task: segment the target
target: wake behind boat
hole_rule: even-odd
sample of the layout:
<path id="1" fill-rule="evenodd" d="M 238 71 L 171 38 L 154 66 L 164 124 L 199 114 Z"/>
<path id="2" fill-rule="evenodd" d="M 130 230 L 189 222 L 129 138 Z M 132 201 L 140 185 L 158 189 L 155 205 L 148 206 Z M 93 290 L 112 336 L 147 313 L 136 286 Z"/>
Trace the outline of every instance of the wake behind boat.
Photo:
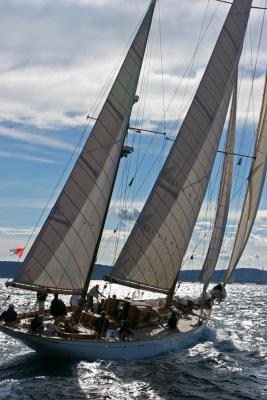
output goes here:
<path id="1" fill-rule="evenodd" d="M 39 292 L 80 296 L 77 308 L 60 320 L 55 319 L 47 310 L 44 314 L 44 329 L 40 332 L 32 332 L 31 324 L 36 312 L 19 315 L 15 321 L 1 326 L 0 330 L 37 351 L 56 356 L 84 358 L 90 360 L 99 359 L 131 360 L 154 356 L 167 351 L 184 349 L 195 344 L 200 340 L 211 313 L 213 303 L 224 299 L 224 286 L 218 284 L 212 292 L 207 292 L 220 252 L 226 226 L 230 200 L 236 114 L 238 66 L 250 12 L 252 0 L 234 0 L 229 11 L 204 74 L 178 134 L 148 198 L 109 276 L 104 279 L 110 283 L 162 294 L 166 296 L 153 301 L 124 298 L 107 298 L 101 306 L 102 316 L 92 311 L 85 311 L 86 300 L 121 158 L 132 151 L 124 146 L 133 105 L 138 99 L 136 92 L 156 2 L 152 0 L 93 128 L 73 169 L 55 204 L 13 281 L 7 284 L 12 287 Z M 200 279 L 204 283 L 203 294 L 193 299 L 185 299 L 175 296 L 179 274 L 207 189 L 230 103 L 230 115 L 222 176 L 212 237 Z M 267 137 L 266 118 L 266 85 L 248 188 L 229 268 L 223 285 L 228 283 L 244 249 L 252 228 L 259 204 L 266 172 Z M 119 334 L 126 322 L 130 333 L 127 339 Z M 108 329 L 98 330 L 97 323 L 107 321 Z M 50 323 L 57 326 L 54 332 L 48 329 Z M 170 322 L 173 317 L 174 325 Z"/>

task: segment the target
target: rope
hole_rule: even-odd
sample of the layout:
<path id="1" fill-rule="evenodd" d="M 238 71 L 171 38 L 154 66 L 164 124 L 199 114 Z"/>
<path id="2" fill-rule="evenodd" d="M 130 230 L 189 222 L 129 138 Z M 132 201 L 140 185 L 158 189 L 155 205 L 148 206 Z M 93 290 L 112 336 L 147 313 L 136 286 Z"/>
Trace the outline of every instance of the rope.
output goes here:
<path id="1" fill-rule="evenodd" d="M 247 124 L 248 109 L 247 108 L 246 118 L 243 129 L 243 133 L 242 138 L 243 139 L 241 144 L 245 143 L 244 142 L 244 133 L 245 127 Z M 193 250 L 193 254 L 197 248 L 199 244 L 207 235 L 206 233 L 203 238 L 198 241 Z M 256 61 L 253 73 L 253 81 L 254 83 L 255 74 L 256 70 L 257 60 Z M 253 100 L 253 98 L 252 94 L 253 84 L 250 92 L 249 100 L 249 104 L 250 102 L 251 96 Z M 186 264 L 191 257 L 189 255 L 185 260 L 183 264 L 183 265 Z M 260 39 L 261 41 L 263 26 L 263 21 L 261 25 L 261 30 Z M 259 50 L 259 46 L 258 44 L 257 59 L 258 59 Z M 251 63 L 252 61 L 252 48 L 251 50 Z M 239 174 L 240 169 L 237 169 L 237 170 Z M 251 29 L 250 31 L 250 38 L 251 36 Z M 253 109 L 253 116 L 254 114 L 254 107 Z M 206 216 L 204 221 L 205 223 L 206 221 Z M 211 228 L 213 227 L 211 223 Z M 204 247 L 204 242 L 203 244 L 203 249 Z M 251 38 L 251 42 L 252 44 L 252 40 Z M 241 185 L 244 186 L 244 185 L 245 184 Z M 226 259 L 225 262 L 226 264 Z M 244 61 L 243 62 L 244 64 Z M 216 210 L 215 211 L 216 213 Z"/>
<path id="2" fill-rule="evenodd" d="M 217 6 L 210 19 L 207 24 L 205 31 L 204 28 L 205 22 L 207 15 L 209 3 L 209 0 L 208 0 L 207 5 L 205 10 L 201 27 L 196 47 L 190 60 L 187 66 L 181 79 L 180 79 L 168 105 L 165 110 L 165 113 L 162 118 L 160 122 L 157 124 L 156 131 L 159 130 L 160 126 L 166 115 L 177 94 L 180 87 L 184 81 L 186 74 L 189 74 L 185 91 L 178 115 L 178 117 L 172 128 L 169 129 L 171 133 L 167 136 L 171 137 L 177 129 L 179 121 L 180 121 L 185 109 L 189 106 L 188 102 L 182 109 L 184 102 L 185 96 L 188 86 L 190 74 L 192 73 L 193 68 L 197 53 L 204 38 L 214 18 L 216 13 L 219 6 Z M 154 140 L 157 135 L 154 134 L 149 142 L 139 163 L 136 171 L 136 175 L 143 167 L 143 163 L 146 158 L 148 151 L 151 147 Z M 139 186 L 134 193 L 135 198 L 136 197 L 146 182 L 151 173 L 154 168 L 156 163 L 160 157 L 160 155 L 156 159 L 148 172 L 142 180 Z"/>
<path id="3" fill-rule="evenodd" d="M 10 299 L 11 295 L 9 294 L 2 304 L 1 306 L 1 310 L 3 308 L 9 299 Z"/>
<path id="4" fill-rule="evenodd" d="M 266 4 L 265 7 L 253 6 L 251 6 L 252 9 L 267 10 Z M 231 5 L 232 3 L 232 2 L 225 0 L 214 0 L 221 3 L 225 3 Z"/>
<path id="5" fill-rule="evenodd" d="M 81 146 L 83 142 L 87 131 L 90 124 L 90 118 L 87 117 L 81 129 L 81 135 L 76 145 L 73 152 L 69 158 L 54 188 L 45 205 L 43 210 L 29 236 L 24 247 L 27 248 L 43 217 L 48 207 L 59 187 L 65 175 L 71 164 L 75 159 L 77 160 L 79 155 Z M 103 87 L 100 91 L 98 96 L 89 113 L 90 115 L 94 116 L 97 109 L 101 103 L 105 94 L 114 78 L 114 76 L 122 60 L 126 54 L 133 39 L 136 33 L 143 18 L 142 17 L 136 26 L 134 31 L 128 41 L 127 44 L 121 53 L 114 66 Z"/>
<path id="6" fill-rule="evenodd" d="M 262 20 L 260 26 L 260 30 L 257 49 L 256 57 L 254 65 L 252 72 L 252 80 L 249 97 L 245 120 L 242 132 L 242 146 L 244 145 L 244 141 L 245 129 L 247 125 L 249 107 L 252 100 L 253 106 L 253 119 L 255 125 L 255 122 L 253 92 L 256 73 L 259 55 L 260 46 L 262 41 L 262 37 L 265 18 L 266 14 L 266 10 L 267 0 L 265 0 L 265 6 Z M 241 200 L 241 196 L 245 189 L 247 185 L 247 178 L 245 178 L 245 173 L 247 177 L 248 160 L 246 160 L 241 179 L 241 183 L 238 188 L 232 195 L 231 202 L 238 196 L 235 213 L 234 222 L 232 229 L 230 230 L 230 236 L 233 236 L 234 230 L 234 225 L 236 225 L 238 216 L 240 213 L 239 209 Z M 230 254 L 233 248 L 234 242 L 229 242 L 226 252 Z M 250 31 L 250 37 L 251 45 L 250 50 L 251 62 L 251 66 L 253 66 L 252 58 L 252 40 L 251 29 Z M 256 139 L 256 133 L 254 129 L 254 139 L 250 146 L 250 150 L 252 149 L 253 143 Z M 223 269 L 228 261 L 229 260 L 225 260 L 221 264 Z M 237 174 L 236 180 L 240 179 Z"/>

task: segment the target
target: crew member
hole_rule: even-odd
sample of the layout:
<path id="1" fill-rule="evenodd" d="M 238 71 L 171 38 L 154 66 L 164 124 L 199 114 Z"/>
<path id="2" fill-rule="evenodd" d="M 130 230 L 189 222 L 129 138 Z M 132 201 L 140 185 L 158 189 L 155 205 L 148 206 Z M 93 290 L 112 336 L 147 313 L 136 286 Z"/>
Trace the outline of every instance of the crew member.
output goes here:
<path id="1" fill-rule="evenodd" d="M 109 327 L 109 322 L 107 318 L 106 317 L 106 313 L 103 311 L 102 310 L 100 318 L 97 319 L 95 323 L 95 329 L 97 337 L 105 337 L 106 335 L 107 330 Z"/>
<path id="2" fill-rule="evenodd" d="M 176 314 L 175 311 L 172 311 L 171 316 L 168 320 L 167 325 L 169 328 L 173 330 L 177 328 L 177 325 L 178 319 Z"/>
<path id="3" fill-rule="evenodd" d="M 98 284 L 96 285 L 90 289 L 87 295 L 86 300 L 86 310 L 92 310 L 93 308 L 93 301 L 94 297 L 97 301 L 98 300 L 100 295 L 102 298 L 106 298 L 99 290 L 99 286 Z M 103 289 L 103 291 L 106 287 L 106 284 Z"/>
<path id="4" fill-rule="evenodd" d="M 127 320 L 123 320 L 122 323 L 122 324 L 118 331 L 118 335 L 121 341 L 122 340 L 129 340 L 130 336 L 133 336 L 133 332 L 129 329 Z"/>
<path id="5" fill-rule="evenodd" d="M 9 304 L 8 309 L 1 314 L 0 317 L 0 321 L 3 320 L 7 324 L 16 322 L 17 318 L 17 312 L 15 310 L 14 304 Z"/>
<path id="6" fill-rule="evenodd" d="M 31 321 L 31 330 L 36 333 L 41 334 L 43 333 L 44 329 L 43 320 L 43 316 L 41 315 L 35 315 L 35 316 Z"/>
<path id="7" fill-rule="evenodd" d="M 37 296 L 37 300 L 39 311 L 42 315 L 44 313 L 45 303 L 45 302 L 47 298 L 47 291 L 43 290 L 38 290 L 36 296 Z"/>
<path id="8" fill-rule="evenodd" d="M 66 319 L 65 316 L 67 315 L 67 311 L 66 307 L 64 303 L 61 299 L 58 298 L 58 294 L 56 294 L 55 293 L 54 298 L 51 303 L 50 310 L 51 314 L 54 318 L 56 322 L 66 321 L 64 320 Z"/>

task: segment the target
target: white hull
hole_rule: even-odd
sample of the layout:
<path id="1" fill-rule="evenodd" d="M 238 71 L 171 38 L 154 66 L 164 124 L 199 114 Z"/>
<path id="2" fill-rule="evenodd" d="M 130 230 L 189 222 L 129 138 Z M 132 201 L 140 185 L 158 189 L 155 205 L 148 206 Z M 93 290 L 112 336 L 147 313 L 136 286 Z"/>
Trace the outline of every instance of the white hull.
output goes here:
<path id="1" fill-rule="evenodd" d="M 177 332 L 164 337 L 152 339 L 127 341 L 112 341 L 65 339 L 54 337 L 49 337 L 34 335 L 24 332 L 17 329 L 5 326 L 0 326 L 0 331 L 12 337 L 21 341 L 29 347 L 34 350 L 53 357 L 86 359 L 91 361 L 96 359 L 109 360 L 131 360 L 147 358 L 156 356 L 166 352 L 182 350 L 193 346 L 198 343 L 203 335 L 206 326 L 205 322 L 204 324 L 185 333 Z"/>

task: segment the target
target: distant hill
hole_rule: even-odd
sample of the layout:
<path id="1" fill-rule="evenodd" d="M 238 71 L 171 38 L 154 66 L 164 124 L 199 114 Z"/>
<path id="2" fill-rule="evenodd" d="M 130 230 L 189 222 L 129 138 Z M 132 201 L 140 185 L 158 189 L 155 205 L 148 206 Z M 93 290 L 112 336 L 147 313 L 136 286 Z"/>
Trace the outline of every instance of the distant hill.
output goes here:
<path id="1" fill-rule="evenodd" d="M 262 283 L 267 284 L 267 271 L 262 271 L 258 269 L 254 268 L 237 268 L 234 272 L 231 281 L 233 283 Z M 181 272 L 179 279 L 185 282 L 194 282 L 198 281 L 198 279 L 200 272 L 199 270 L 186 270 Z M 212 282 L 222 282 L 224 279 L 227 270 L 221 270 L 219 271 L 215 271 L 212 278 Z"/>
<path id="2" fill-rule="evenodd" d="M 12 278 L 15 274 L 20 264 L 19 262 L 5 261 L 1 261 L 0 264 L 0 278 Z"/>
<path id="3" fill-rule="evenodd" d="M 239 268 L 235 270 L 233 275 L 232 282 L 237 283 L 263 283 L 267 284 L 267 271 L 262 271 L 258 269 L 254 268 Z M 20 262 L 4 261 L 0 261 L 0 278 L 12 278 L 15 274 L 17 270 L 21 263 Z M 108 275 L 113 268 L 110 266 L 96 264 L 94 270 L 92 279 L 97 280 L 101 280 L 104 275 Z M 186 270 L 181 272 L 179 279 L 185 282 L 197 282 L 200 271 L 198 270 Z M 225 269 L 220 271 L 215 271 L 212 281 L 216 282 L 223 281 L 225 274 Z"/>

